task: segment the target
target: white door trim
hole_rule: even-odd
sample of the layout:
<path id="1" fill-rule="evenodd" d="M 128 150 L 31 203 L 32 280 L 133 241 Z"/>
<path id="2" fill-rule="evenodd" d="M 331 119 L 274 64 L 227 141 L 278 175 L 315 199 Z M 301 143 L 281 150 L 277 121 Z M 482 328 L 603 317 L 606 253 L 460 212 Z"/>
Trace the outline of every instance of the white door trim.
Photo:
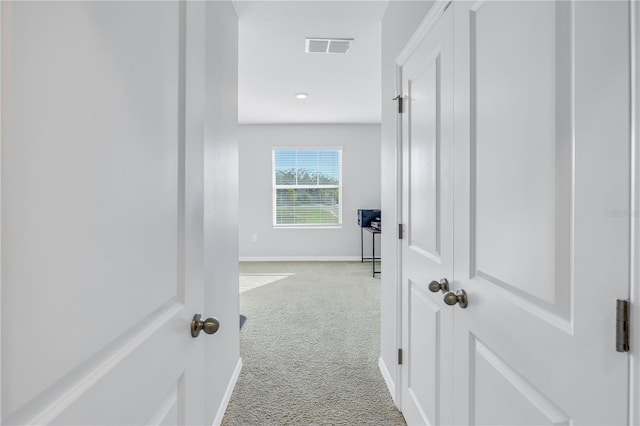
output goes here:
<path id="1" fill-rule="evenodd" d="M 399 236 L 399 229 L 397 229 L 398 234 L 396 238 L 396 254 L 395 258 L 396 266 L 395 289 L 396 307 L 395 311 L 396 315 L 395 319 L 396 323 L 396 348 L 403 348 L 402 329 L 402 246 L 401 234 Z M 403 161 L 402 146 L 402 116 L 396 112 L 395 120 L 396 132 L 395 157 L 396 202 L 396 216 L 398 223 L 402 223 L 403 219 L 402 213 L 402 182 L 403 170 L 402 165 Z M 394 402 L 400 410 L 402 407 L 402 365 L 396 362 L 395 376 L 396 378 L 394 397 Z M 395 74 L 396 80 L 396 96 L 402 96 L 402 68 L 396 62 L 396 70 Z"/>
<path id="2" fill-rule="evenodd" d="M 2 314 L 2 237 L 2 190 L 1 192 L 2 184 L 2 139 L 2 106 L 0 103 L 0 366 L 2 361 L 2 332 L 1 334 L 2 326 L 1 322 Z M 2 70 L 3 68 L 3 63 L 2 61 L 4 50 L 2 34 L 3 9 L 7 7 L 7 3 L 3 2 L 0 5 L 0 100 L 4 99 L 2 96 L 2 88 L 4 83 Z M 2 391 L 0 386 L 0 419 L 3 419 L 2 410 Z M 2 383 L 2 370 L 0 367 L 0 383 Z"/>
<path id="3" fill-rule="evenodd" d="M 639 101 L 640 95 L 639 88 L 640 80 L 637 75 L 638 69 L 638 59 L 640 55 L 640 45 L 636 40 L 639 35 L 640 15 L 640 10 L 635 1 L 630 1 L 630 57 L 631 101 L 631 127 L 630 131 L 631 141 L 631 202 L 630 209 L 631 243 L 630 252 L 631 256 L 630 269 L 630 294 L 632 306 L 632 323 L 637 325 L 640 318 L 637 306 L 640 301 L 640 237 L 639 233 L 640 223 L 638 216 L 640 205 L 640 151 L 640 141 L 638 133 L 640 122 L 638 115 L 640 107 Z M 640 402 L 637 396 L 640 392 L 640 354 L 635 347 L 635 342 L 631 342 L 631 358 L 630 391 L 629 424 L 638 424 L 640 420 Z"/>
<path id="4" fill-rule="evenodd" d="M 413 34 L 399 54 L 396 60 L 396 64 L 401 67 L 404 66 L 413 53 L 438 21 L 444 12 L 451 4 L 453 0 L 437 0 Z"/>

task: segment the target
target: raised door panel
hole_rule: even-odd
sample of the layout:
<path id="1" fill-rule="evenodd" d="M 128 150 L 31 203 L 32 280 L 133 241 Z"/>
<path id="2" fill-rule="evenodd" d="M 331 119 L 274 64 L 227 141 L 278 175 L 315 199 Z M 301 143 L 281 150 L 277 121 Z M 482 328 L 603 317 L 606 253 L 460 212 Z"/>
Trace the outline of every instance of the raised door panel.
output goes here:
<path id="1" fill-rule="evenodd" d="M 156 407 L 145 424 L 150 426 L 155 425 L 164 426 L 179 425 L 183 417 L 184 403 L 184 376 L 180 376 L 178 380 L 166 395 Z"/>
<path id="2" fill-rule="evenodd" d="M 470 394 L 470 403 L 473 408 L 469 424 L 484 425 L 488 424 L 505 426 L 517 424 L 536 425 L 571 425 L 570 418 L 552 402 L 507 364 L 489 348 L 477 339 L 472 339 L 471 344 L 471 363 L 472 367 L 470 379 L 472 383 Z"/>
<path id="3" fill-rule="evenodd" d="M 439 385 L 441 381 L 440 372 L 442 370 L 440 350 L 441 344 L 441 307 L 430 300 L 420 285 L 410 282 L 410 289 L 408 306 L 410 319 L 408 324 L 409 341 L 407 351 L 408 387 L 408 396 L 418 409 L 420 416 L 426 424 L 440 424 L 439 402 L 440 396 Z"/>
<path id="4" fill-rule="evenodd" d="M 471 195 L 471 273 L 509 293 L 531 307 L 546 311 L 566 323 L 570 316 L 571 277 L 570 273 L 572 176 L 573 172 L 571 40 L 572 17 L 570 4 L 566 2 L 484 2 L 474 5 L 470 12 L 470 33 Z"/>
<path id="5" fill-rule="evenodd" d="M 415 250 L 437 262 L 440 260 L 440 236 L 441 232 L 440 213 L 440 144 L 440 102 L 439 98 L 440 88 L 440 56 L 438 53 L 424 68 L 407 80 L 407 95 L 409 102 L 408 118 L 409 122 L 408 155 L 409 194 L 408 207 L 408 220 L 411 225 L 408 230 L 409 248 Z"/>

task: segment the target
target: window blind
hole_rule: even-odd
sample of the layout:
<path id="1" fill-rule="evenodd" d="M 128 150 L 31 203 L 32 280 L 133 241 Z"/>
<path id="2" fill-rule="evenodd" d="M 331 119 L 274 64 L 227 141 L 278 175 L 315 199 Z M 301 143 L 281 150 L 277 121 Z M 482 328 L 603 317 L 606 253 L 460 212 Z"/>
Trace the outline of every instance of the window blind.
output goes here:
<path id="1" fill-rule="evenodd" d="M 341 201 L 342 195 L 342 149 L 273 149 L 273 192 L 274 226 L 287 226 L 340 225 L 342 221 Z"/>

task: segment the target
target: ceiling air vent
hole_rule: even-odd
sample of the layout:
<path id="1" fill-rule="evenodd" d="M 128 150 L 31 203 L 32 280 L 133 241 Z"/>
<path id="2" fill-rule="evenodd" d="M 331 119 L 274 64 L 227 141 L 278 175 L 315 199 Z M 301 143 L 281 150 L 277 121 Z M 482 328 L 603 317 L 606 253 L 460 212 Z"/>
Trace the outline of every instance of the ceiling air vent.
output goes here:
<path id="1" fill-rule="evenodd" d="M 306 38 L 305 49 L 306 54 L 307 53 L 343 54 L 347 53 L 350 49 L 354 39 L 339 39 L 317 38 Z"/>

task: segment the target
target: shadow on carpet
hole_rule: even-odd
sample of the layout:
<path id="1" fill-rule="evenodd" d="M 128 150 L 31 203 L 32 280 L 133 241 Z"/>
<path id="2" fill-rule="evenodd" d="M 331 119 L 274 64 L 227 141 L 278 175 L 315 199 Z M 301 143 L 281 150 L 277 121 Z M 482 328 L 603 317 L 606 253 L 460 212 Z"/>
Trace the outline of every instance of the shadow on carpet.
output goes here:
<path id="1" fill-rule="evenodd" d="M 244 324 L 247 318 L 246 316 L 242 315 L 240 315 L 239 322 L 240 330 L 242 330 Z"/>

